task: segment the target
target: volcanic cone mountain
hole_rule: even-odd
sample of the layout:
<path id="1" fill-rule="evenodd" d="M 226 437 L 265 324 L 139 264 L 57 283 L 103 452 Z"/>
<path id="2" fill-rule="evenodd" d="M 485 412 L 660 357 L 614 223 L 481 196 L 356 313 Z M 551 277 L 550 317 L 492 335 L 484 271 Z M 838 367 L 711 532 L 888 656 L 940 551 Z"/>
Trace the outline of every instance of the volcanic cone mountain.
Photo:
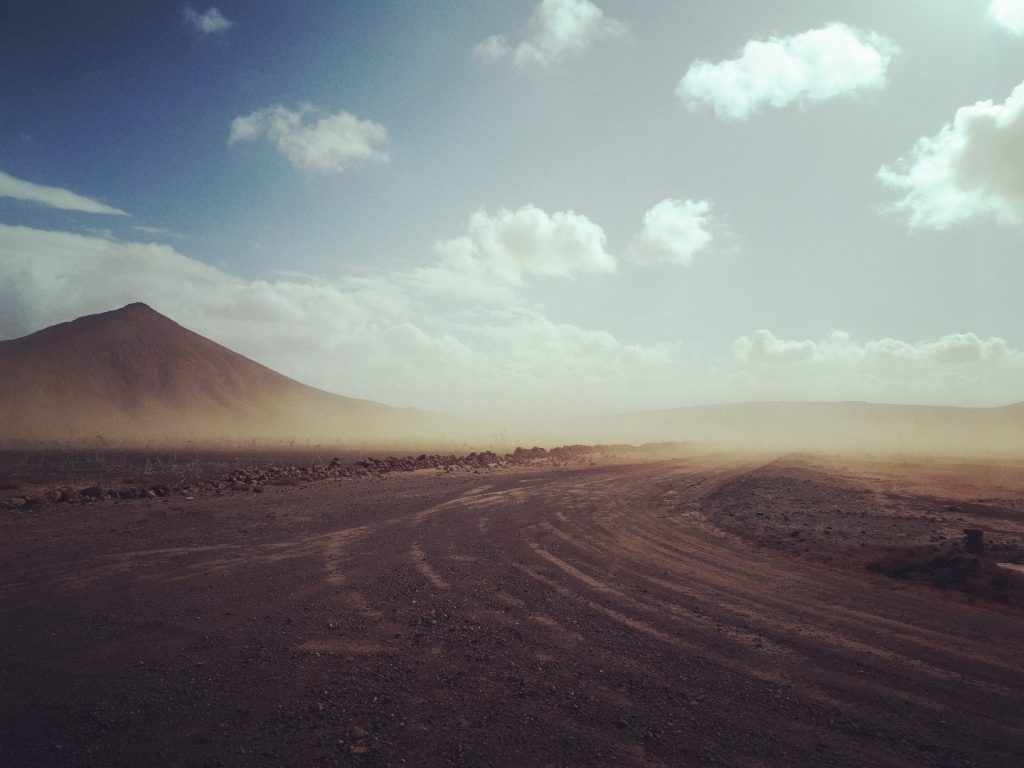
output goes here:
<path id="1" fill-rule="evenodd" d="M 18 339 L 0 341 L 0 441 L 77 443 L 102 439 L 126 444 L 229 443 L 245 440 L 276 442 L 312 440 L 339 445 L 416 445 L 436 442 L 437 436 L 461 426 L 441 416 L 332 394 L 301 384 L 181 326 L 146 305 L 139 303 L 57 325 Z"/>

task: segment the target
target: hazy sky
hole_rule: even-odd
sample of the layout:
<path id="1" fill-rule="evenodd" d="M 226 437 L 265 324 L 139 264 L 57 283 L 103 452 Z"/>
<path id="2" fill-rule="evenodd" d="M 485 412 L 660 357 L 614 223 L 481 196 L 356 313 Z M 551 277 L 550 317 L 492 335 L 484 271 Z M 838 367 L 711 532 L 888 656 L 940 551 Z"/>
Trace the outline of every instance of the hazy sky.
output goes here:
<path id="1" fill-rule="evenodd" d="M 295 378 L 339 393 L 455 413 L 575 414 L 742 400 L 815 399 L 990 405 L 1024 400 L 1024 0 L 716 0 L 465 0 L 461 2 L 223 1 L 214 5 L 130 0 L 51 4 L 4 0 L 0 13 L 0 339 L 140 300 L 187 326 Z"/>

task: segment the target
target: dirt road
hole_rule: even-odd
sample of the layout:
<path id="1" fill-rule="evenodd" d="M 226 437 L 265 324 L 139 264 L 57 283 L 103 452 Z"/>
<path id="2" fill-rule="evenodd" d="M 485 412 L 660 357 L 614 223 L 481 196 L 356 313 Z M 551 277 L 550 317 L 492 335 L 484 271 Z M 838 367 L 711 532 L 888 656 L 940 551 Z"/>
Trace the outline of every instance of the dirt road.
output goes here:
<path id="1" fill-rule="evenodd" d="M 474 474 L 419 473 L 364 480 L 329 481 L 238 496 L 115 502 L 7 513 L 0 520 L 0 760 L 5 766 L 624 765 L 647 766 L 1019 766 L 1024 752 L 1024 612 L 958 599 L 754 544 L 709 514 L 725 488 L 764 468 L 748 462 L 691 459 L 622 465 L 497 470 Z"/>

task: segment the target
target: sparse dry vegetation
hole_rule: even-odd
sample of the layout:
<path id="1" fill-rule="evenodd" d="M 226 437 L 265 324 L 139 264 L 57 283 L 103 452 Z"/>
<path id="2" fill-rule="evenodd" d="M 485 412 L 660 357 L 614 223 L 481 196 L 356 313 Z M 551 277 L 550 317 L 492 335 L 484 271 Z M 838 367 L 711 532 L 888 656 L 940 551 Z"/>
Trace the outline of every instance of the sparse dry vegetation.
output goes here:
<path id="1" fill-rule="evenodd" d="M 907 549 L 881 557 L 868 564 L 871 570 L 896 578 L 926 583 L 939 589 L 960 591 L 973 596 L 1018 605 L 1024 605 L 1024 576 L 999 566 L 993 561 L 984 557 L 967 553 L 957 547 L 943 547 L 926 546 Z"/>

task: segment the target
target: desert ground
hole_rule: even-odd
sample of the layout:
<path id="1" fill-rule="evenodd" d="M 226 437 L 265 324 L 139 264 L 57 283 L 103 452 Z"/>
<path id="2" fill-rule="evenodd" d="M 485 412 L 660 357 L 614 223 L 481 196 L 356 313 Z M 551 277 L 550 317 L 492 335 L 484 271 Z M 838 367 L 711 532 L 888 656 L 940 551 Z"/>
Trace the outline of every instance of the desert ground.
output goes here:
<path id="1" fill-rule="evenodd" d="M 0 756 L 3 766 L 606 766 L 1019 766 L 1024 752 L 1024 609 L 1009 592 L 945 589 L 872 571 L 869 564 L 904 547 L 956 547 L 965 527 L 984 528 L 991 560 L 1016 561 L 1024 552 L 1024 461 L 715 454 L 693 450 L 676 456 L 597 455 L 511 464 L 504 462 L 298 479 L 289 483 L 199 482 L 154 498 L 103 498 L 87 503 L 15 503 L 0 511 Z M 35 477 L 24 495 L 46 493 L 44 477 Z M 11 482 L 0 498 L 21 493 Z"/>

